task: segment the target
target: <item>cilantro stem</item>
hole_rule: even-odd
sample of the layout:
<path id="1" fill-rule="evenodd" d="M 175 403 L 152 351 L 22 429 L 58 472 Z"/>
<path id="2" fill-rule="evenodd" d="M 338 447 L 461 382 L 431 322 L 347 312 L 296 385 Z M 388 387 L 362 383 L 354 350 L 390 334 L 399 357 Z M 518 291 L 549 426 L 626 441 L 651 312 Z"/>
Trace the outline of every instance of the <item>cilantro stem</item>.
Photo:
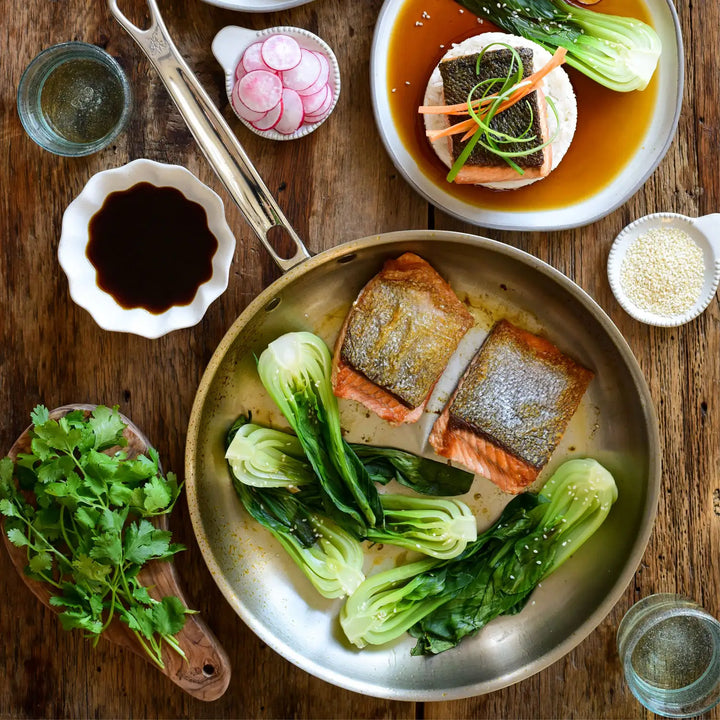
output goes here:
<path id="1" fill-rule="evenodd" d="M 66 510 L 65 505 L 61 506 L 60 515 L 59 519 L 61 532 L 64 540 L 72 555 L 75 553 L 75 548 L 71 542 L 66 532 L 64 519 Z"/>

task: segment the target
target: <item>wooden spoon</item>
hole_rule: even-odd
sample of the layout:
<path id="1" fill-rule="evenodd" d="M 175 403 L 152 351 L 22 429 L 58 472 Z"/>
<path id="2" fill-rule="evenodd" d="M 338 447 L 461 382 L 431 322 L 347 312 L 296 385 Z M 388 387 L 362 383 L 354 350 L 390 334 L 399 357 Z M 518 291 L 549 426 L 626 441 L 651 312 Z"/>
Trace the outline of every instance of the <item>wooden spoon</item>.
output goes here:
<path id="1" fill-rule="evenodd" d="M 176 684 L 192 696 L 200 700 L 211 701 L 220 697 L 228 687 L 231 671 L 228 656 L 210 629 L 198 615 L 187 615 L 185 625 L 175 638 L 185 653 L 185 660 L 164 642 L 162 656 L 165 667 L 160 670 Z M 173 562 L 150 561 L 139 575 L 140 581 L 157 600 L 167 595 L 175 595 L 188 607 Z M 60 612 L 61 608 L 50 605 L 51 588 L 46 584 L 27 577 L 23 572 L 27 562 L 26 550 L 12 545 L 3 530 L 2 535 L 13 563 L 26 584 L 41 601 L 54 612 Z M 157 666 L 149 657 L 127 625 L 116 618 L 101 635 L 107 639 L 132 651 Z M 147 452 L 150 445 L 143 433 L 127 417 L 120 415 L 127 426 L 123 434 L 129 443 L 125 449 L 129 460 Z M 19 453 L 31 452 L 30 425 L 14 444 L 8 454 L 14 461 Z M 79 404 L 60 407 L 50 412 L 50 418 L 57 419 L 74 410 L 83 410 L 88 414 L 94 409 L 94 405 Z M 167 528 L 167 516 L 156 517 L 158 527 Z M 105 452 L 114 453 L 118 448 L 110 448 Z"/>

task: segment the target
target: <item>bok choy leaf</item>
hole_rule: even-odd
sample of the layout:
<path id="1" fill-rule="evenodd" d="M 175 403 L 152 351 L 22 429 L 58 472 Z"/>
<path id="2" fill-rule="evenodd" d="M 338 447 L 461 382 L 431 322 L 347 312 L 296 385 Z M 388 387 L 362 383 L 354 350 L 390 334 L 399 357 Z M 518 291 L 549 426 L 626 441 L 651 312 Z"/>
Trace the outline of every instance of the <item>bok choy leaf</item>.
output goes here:
<path id="1" fill-rule="evenodd" d="M 342 437 L 338 405 L 331 386 L 331 355 L 326 345 L 319 337 L 307 332 L 291 332 L 281 336 L 269 344 L 258 359 L 258 372 L 264 386 L 280 409 L 294 431 L 326 494 L 338 510 L 351 516 L 356 522 L 369 526 L 382 526 L 383 514 L 376 487 L 354 451 Z"/>
<path id="2" fill-rule="evenodd" d="M 391 480 L 395 480 L 421 494 L 437 496 L 452 496 L 466 494 L 472 485 L 474 474 L 459 468 L 394 448 L 381 447 L 352 443 L 351 447 L 357 455 L 374 481 L 384 485 Z"/>

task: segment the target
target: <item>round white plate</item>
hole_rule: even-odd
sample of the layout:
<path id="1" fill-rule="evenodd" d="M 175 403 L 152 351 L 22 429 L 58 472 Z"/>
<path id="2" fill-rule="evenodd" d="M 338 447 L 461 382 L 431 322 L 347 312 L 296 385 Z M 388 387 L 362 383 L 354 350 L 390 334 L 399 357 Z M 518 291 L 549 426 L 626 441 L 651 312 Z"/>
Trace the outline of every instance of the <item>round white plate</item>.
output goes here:
<path id="1" fill-rule="evenodd" d="M 503 210 L 473 205 L 452 194 L 422 171 L 415 158 L 402 141 L 391 112 L 388 82 L 388 53 L 394 26 L 405 0 L 386 0 L 381 9 L 375 30 L 371 58 L 371 89 L 375 118 L 384 144 L 394 164 L 413 188 L 435 206 L 460 219 L 483 227 L 513 230 L 555 230 L 586 225 L 603 217 L 627 201 L 646 181 L 665 155 L 675 134 L 681 108 L 684 76 L 682 36 L 676 12 L 672 0 L 645 0 L 652 24 L 660 37 L 663 48 L 657 72 L 659 84 L 652 119 L 638 150 L 615 178 L 596 193 L 577 202 L 553 209 Z"/>
<path id="2" fill-rule="evenodd" d="M 203 0 L 209 4 L 228 9 L 249 12 L 255 12 L 259 13 L 277 11 L 302 5 L 314 1 L 312 0 Z"/>

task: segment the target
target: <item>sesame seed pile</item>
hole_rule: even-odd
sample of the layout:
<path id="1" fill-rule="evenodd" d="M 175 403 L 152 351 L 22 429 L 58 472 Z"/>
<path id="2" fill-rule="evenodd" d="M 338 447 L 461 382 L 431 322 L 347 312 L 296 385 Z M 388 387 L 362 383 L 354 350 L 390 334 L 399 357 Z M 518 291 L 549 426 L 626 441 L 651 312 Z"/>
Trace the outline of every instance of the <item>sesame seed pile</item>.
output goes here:
<path id="1" fill-rule="evenodd" d="M 702 250 L 685 231 L 674 228 L 658 228 L 649 230 L 638 237 L 627 250 L 620 269 L 620 282 L 628 298 L 641 309 L 661 315 L 672 316 L 683 313 L 693 306 L 698 299 L 703 285 L 704 265 Z"/>

